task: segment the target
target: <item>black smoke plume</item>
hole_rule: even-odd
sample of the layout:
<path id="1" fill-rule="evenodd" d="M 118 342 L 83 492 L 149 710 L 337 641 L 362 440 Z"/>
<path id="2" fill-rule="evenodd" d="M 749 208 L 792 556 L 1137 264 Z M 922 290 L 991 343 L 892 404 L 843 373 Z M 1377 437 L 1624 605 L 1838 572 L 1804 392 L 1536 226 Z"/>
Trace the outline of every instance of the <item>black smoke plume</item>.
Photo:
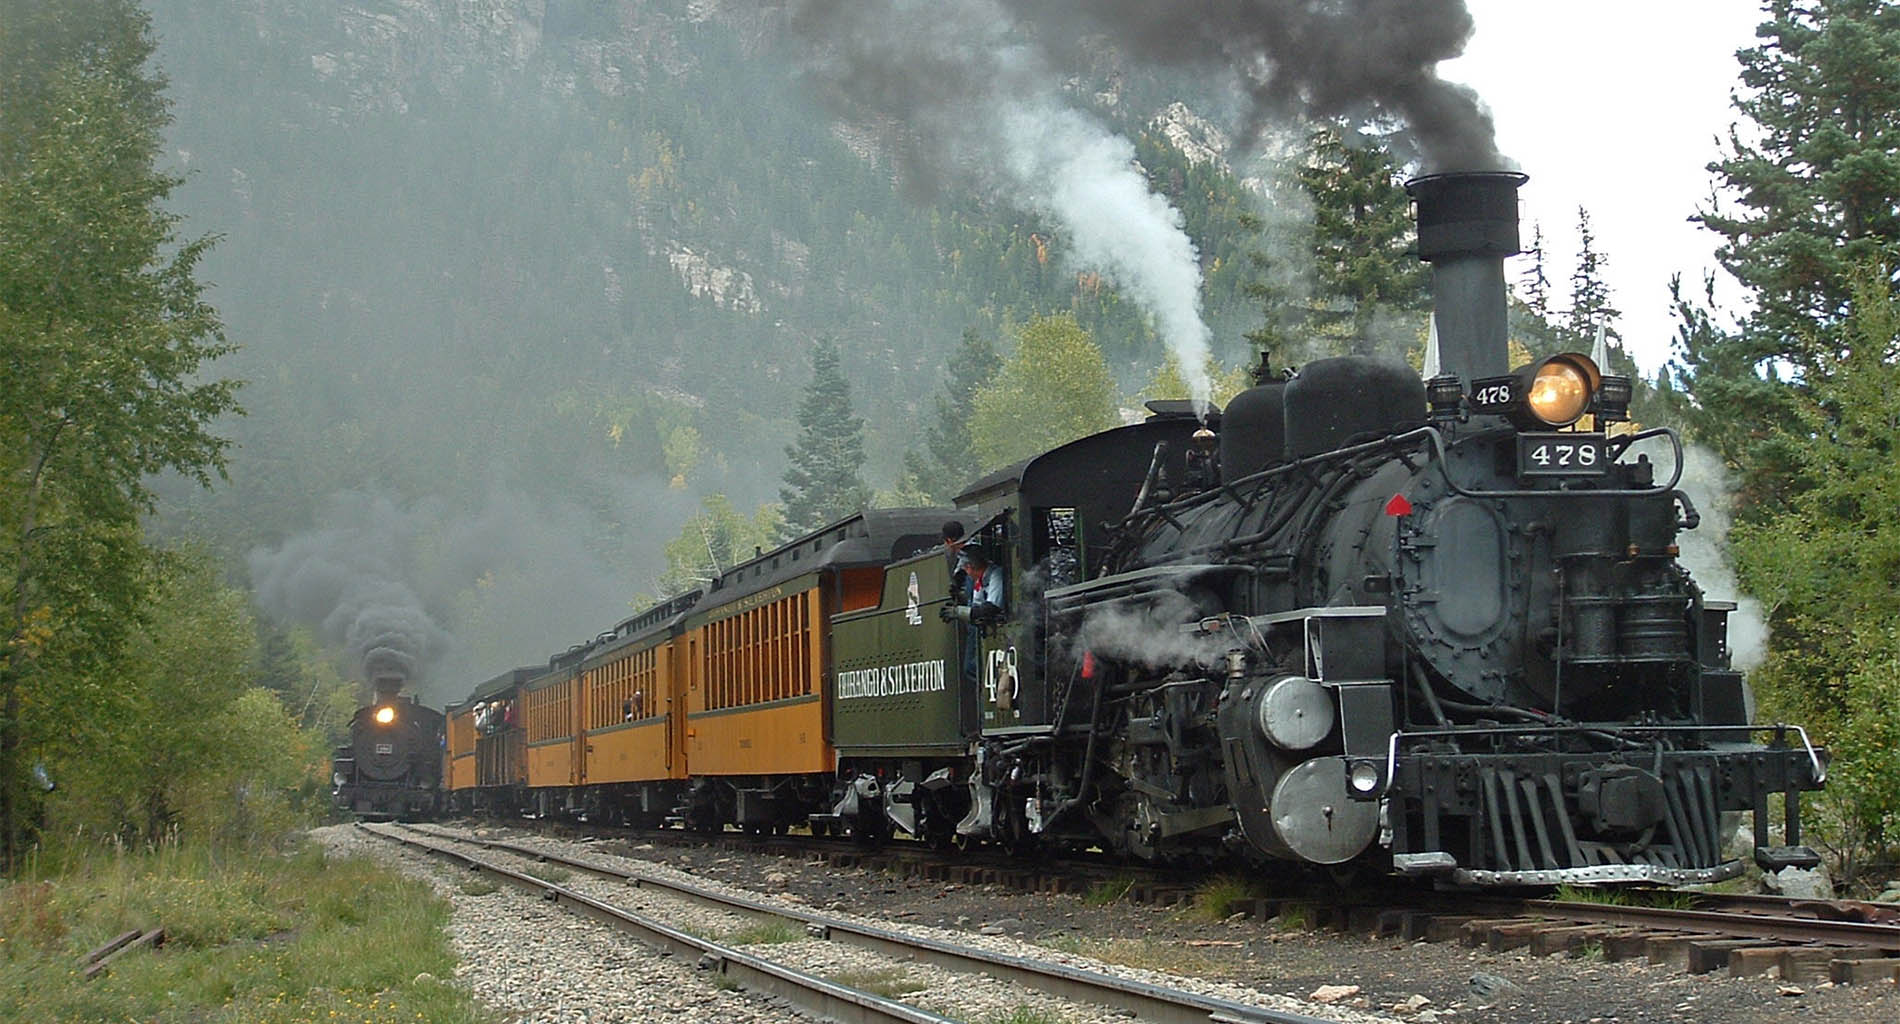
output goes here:
<path id="1" fill-rule="evenodd" d="M 294 538 L 275 550 L 261 548 L 251 551 L 248 560 L 259 606 L 278 619 L 311 628 L 326 645 L 346 651 L 365 681 L 393 675 L 415 683 L 449 647 L 449 639 L 410 588 L 401 581 L 403 556 L 412 539 L 413 528 L 407 515 L 387 500 L 349 494 L 332 500 L 328 518 L 339 524 Z"/>
<path id="2" fill-rule="evenodd" d="M 1036 50 L 1040 60 L 1066 74 L 1086 68 L 1088 52 L 1106 42 L 1134 62 L 1201 73 L 1212 83 L 1235 85 L 1247 99 L 1244 133 L 1254 138 L 1275 121 L 1294 115 L 1396 120 L 1427 171 L 1506 169 L 1509 163 L 1497 150 L 1491 117 L 1473 90 L 1439 77 L 1437 65 L 1461 54 L 1475 27 L 1463 0 L 931 0 L 792 0 L 792 24 L 800 34 L 829 48 L 831 79 L 857 101 L 910 123 L 922 112 L 965 108 L 971 97 L 994 89 L 998 65 L 1010 51 Z"/>
<path id="3" fill-rule="evenodd" d="M 1397 121 L 1428 172 L 1505 169 L 1509 162 L 1497 151 L 1492 118 L 1471 88 L 1441 79 L 1436 65 L 1461 55 L 1475 25 L 1462 0 L 999 0 L 1009 8 L 1039 26 L 1038 38 L 1073 39 L 1084 25 L 1136 61 L 1230 76 L 1251 100 L 1246 133 L 1257 136 L 1273 120 L 1296 114 L 1354 119 L 1385 117 Z"/>

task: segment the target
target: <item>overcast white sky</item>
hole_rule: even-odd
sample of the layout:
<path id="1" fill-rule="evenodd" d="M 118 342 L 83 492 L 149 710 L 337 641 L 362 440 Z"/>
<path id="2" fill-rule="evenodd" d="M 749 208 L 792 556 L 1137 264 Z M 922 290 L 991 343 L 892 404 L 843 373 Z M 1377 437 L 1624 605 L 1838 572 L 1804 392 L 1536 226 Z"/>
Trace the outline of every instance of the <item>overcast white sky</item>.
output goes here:
<path id="1" fill-rule="evenodd" d="M 1442 77 L 1474 86 L 1496 117 L 1500 148 L 1531 177 L 1520 194 L 1524 243 L 1529 244 L 1533 220 L 1543 225 L 1547 268 L 1556 305 L 1566 304 L 1576 248 L 1576 209 L 1588 207 L 1599 250 L 1611 259 L 1606 274 L 1623 317 L 1620 330 L 1633 356 L 1651 370 L 1667 359 L 1674 332 L 1666 285 L 1673 272 L 1697 288 L 1705 268 L 1712 268 L 1716 235 L 1686 221 L 1711 193 L 1707 163 L 1718 155 L 1717 139 L 1737 119 L 1728 99 L 1739 80 L 1734 51 L 1751 44 L 1762 15 L 1754 0 L 1601 0 L 1555 3 L 1538 0 L 1466 0 L 1477 28 L 1463 58 L 1440 66 Z M 1519 256 L 1507 269 L 1514 284 L 1528 258 Z"/>

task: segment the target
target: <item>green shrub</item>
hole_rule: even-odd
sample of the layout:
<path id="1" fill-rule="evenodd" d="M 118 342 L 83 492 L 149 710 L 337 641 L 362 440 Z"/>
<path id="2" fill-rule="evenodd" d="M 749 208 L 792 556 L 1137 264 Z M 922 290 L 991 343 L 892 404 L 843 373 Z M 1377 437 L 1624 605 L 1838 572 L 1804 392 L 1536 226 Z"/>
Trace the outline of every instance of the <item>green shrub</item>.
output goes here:
<path id="1" fill-rule="evenodd" d="M 1204 921 L 1216 922 L 1224 920 L 1238 911 L 1242 904 L 1259 896 L 1260 892 L 1257 884 L 1239 876 L 1223 875 L 1209 880 L 1196 890 L 1192 898 L 1190 909 L 1191 916 Z"/>
<path id="2" fill-rule="evenodd" d="M 1123 877 L 1093 883 L 1083 897 L 1083 902 L 1089 906 L 1105 906 L 1121 901 L 1132 889 L 1134 882 L 1133 878 Z"/>

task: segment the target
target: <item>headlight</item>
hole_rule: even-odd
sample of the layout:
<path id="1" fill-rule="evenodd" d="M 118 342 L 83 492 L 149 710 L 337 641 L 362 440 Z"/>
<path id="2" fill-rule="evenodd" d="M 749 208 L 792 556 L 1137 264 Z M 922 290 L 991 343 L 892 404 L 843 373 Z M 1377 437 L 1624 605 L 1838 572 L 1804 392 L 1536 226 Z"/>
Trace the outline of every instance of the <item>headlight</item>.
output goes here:
<path id="1" fill-rule="evenodd" d="M 1509 375 L 1472 379 L 1466 400 L 1472 414 L 1504 416 L 1521 430 L 1544 430 L 1571 426 L 1590 411 L 1599 391 L 1614 392 L 1614 378 L 1604 378 L 1594 361 L 1582 353 L 1560 353 L 1514 369 Z M 1442 396 L 1434 397 L 1434 415 L 1445 419 L 1456 416 L 1455 378 L 1447 378 Z"/>
<path id="2" fill-rule="evenodd" d="M 1527 392 L 1526 401 L 1529 410 L 1538 420 L 1551 427 L 1568 426 L 1581 418 L 1588 409 L 1592 395 L 1592 375 L 1581 365 L 1563 357 L 1554 357 L 1536 369 Z"/>
<path id="3" fill-rule="evenodd" d="M 1354 760 L 1348 769 L 1348 783 L 1353 796 L 1357 798 L 1368 798 L 1378 791 L 1382 783 L 1381 768 L 1378 762 L 1369 760 Z"/>
<path id="4" fill-rule="evenodd" d="M 378 724 L 385 725 L 391 724 L 396 719 L 396 710 L 391 706 L 384 706 L 378 708 L 374 714 L 374 719 Z"/>

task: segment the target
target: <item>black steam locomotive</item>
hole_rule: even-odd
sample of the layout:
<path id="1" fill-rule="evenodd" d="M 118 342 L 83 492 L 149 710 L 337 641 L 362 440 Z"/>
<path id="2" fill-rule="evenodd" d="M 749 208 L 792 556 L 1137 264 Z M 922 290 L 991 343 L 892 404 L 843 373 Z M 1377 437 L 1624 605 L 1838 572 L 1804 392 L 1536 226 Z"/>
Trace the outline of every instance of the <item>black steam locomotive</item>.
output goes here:
<path id="1" fill-rule="evenodd" d="M 1228 406 L 1218 434 L 1181 415 L 1149 422 L 1141 451 L 1104 447 L 1056 472 L 1057 452 L 1016 470 L 1002 512 L 1021 523 L 1025 618 L 1013 639 L 1003 713 L 992 680 L 961 834 L 997 840 L 1095 842 L 1150 859 L 1214 857 L 1223 851 L 1327 865 L 1386 856 L 1398 872 L 1478 885 L 1714 881 L 1741 871 L 1725 854 L 1725 815 L 1754 810 L 1756 859 L 1769 869 L 1817 860 L 1800 842 L 1799 793 L 1822 784 L 1825 761 L 1797 727 L 1751 727 L 1742 676 L 1728 664 L 1725 603 L 1707 599 L 1678 561 L 1677 534 L 1699 518 L 1679 484 L 1682 444 L 1668 428 L 1606 432 L 1626 420 L 1632 384 L 1571 353 L 1508 370 L 1503 257 L 1518 252 L 1515 173 L 1473 173 L 1415 179 L 1420 257 L 1432 264 L 1439 370 L 1425 379 L 1401 363 L 1355 356 L 1317 361 L 1279 378 L 1267 373 Z M 1117 460 L 1149 465 L 1132 506 L 1114 518 L 1100 505 Z M 1769 797 L 1785 796 L 1782 836 L 1771 840 Z"/>
<path id="2" fill-rule="evenodd" d="M 350 743 L 335 748 L 333 760 L 333 800 L 339 810 L 363 819 L 413 819 L 434 816 L 440 807 L 445 715 L 401 694 L 404 678 L 383 675 L 374 681 L 375 699 L 355 711 L 350 724 Z"/>
<path id="3" fill-rule="evenodd" d="M 1420 257 L 1432 263 L 1436 346 L 1424 378 L 1401 363 L 1356 356 L 1260 378 L 1222 413 L 1157 402 L 1151 419 L 1083 438 L 974 482 L 952 510 L 872 510 L 784 543 L 538 667 L 501 675 L 452 711 L 450 788 L 461 802 L 606 817 L 672 817 L 696 828 L 843 830 L 876 842 L 899 830 L 933 842 L 1107 849 L 1155 861 L 1278 860 L 1323 865 L 1370 863 L 1459 885 L 1712 882 L 1742 870 L 1725 852 L 1733 812 L 1754 811 L 1754 858 L 1769 869 L 1818 860 L 1801 842 L 1800 794 L 1820 787 L 1826 762 L 1797 727 L 1755 727 L 1726 646 L 1727 604 L 1707 599 L 1678 561 L 1677 536 L 1699 519 L 1679 484 L 1683 450 L 1674 432 L 1627 425 L 1632 383 L 1573 353 L 1508 368 L 1503 258 L 1518 251 L 1515 173 L 1470 173 L 1416 179 Z M 338 801 L 360 813 L 413 813 L 430 803 L 442 717 L 410 704 L 380 701 L 357 716 L 355 754 L 338 760 Z M 1004 608 L 949 610 L 952 563 L 924 525 L 956 516 L 1006 584 Z M 1770 796 L 1782 796 L 1781 834 L 1771 831 Z"/>

